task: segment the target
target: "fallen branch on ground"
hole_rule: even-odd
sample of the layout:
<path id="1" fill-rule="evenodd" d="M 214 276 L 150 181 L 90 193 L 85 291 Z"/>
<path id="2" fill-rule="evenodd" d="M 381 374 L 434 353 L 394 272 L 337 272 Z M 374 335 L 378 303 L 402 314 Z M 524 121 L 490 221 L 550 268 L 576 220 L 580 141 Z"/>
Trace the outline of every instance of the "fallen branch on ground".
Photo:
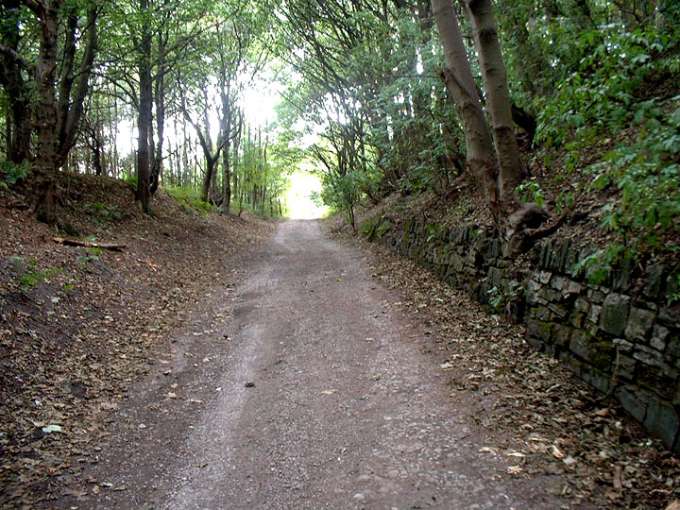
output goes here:
<path id="1" fill-rule="evenodd" d="M 77 240 L 58 237 L 53 237 L 53 241 L 59 244 L 70 246 L 74 246 L 90 248 L 97 248 L 114 251 L 121 251 L 127 246 L 123 244 L 101 243 Z"/>

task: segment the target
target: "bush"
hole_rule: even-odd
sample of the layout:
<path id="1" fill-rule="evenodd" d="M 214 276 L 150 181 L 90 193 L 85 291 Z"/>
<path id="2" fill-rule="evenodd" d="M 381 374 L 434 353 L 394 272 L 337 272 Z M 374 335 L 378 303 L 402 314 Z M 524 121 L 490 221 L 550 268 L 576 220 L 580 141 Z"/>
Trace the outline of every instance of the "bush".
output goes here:
<path id="1" fill-rule="evenodd" d="M 210 212 L 217 212 L 217 207 L 209 203 L 202 200 L 200 196 L 200 192 L 196 189 L 189 187 L 173 186 L 169 186 L 164 188 L 167 193 L 174 199 L 176 200 L 181 207 L 187 211 L 193 211 L 197 212 L 203 216 L 207 216 Z"/>
<path id="2" fill-rule="evenodd" d="M 631 143 L 620 145 L 605 155 L 603 161 L 590 166 L 587 170 L 593 175 L 591 187 L 596 190 L 602 190 L 608 187 L 615 187 L 619 192 L 617 197 L 605 207 L 604 227 L 622 235 L 625 240 L 635 237 L 641 249 L 652 248 L 676 251 L 680 247 L 664 243 L 663 234 L 671 231 L 680 232 L 680 105 L 671 115 L 665 116 L 659 108 L 654 108 L 655 102 L 649 101 L 644 104 L 644 109 L 647 113 L 637 115 L 637 138 Z M 680 104 L 680 95 L 673 100 Z"/>
<path id="3" fill-rule="evenodd" d="M 96 222 L 109 223 L 122 220 L 124 216 L 117 206 L 105 204 L 100 202 L 94 202 L 90 203 L 84 203 L 83 208 Z"/>
<path id="4" fill-rule="evenodd" d="M 124 173 L 122 179 L 120 179 L 124 182 L 134 190 L 136 191 L 137 187 L 137 178 L 135 174 L 133 173 Z"/>
<path id="5" fill-rule="evenodd" d="M 37 262 L 35 259 L 31 259 L 28 263 L 26 268 L 19 278 L 19 285 L 24 290 L 31 290 L 47 280 L 54 277 L 62 272 L 62 269 L 54 267 L 38 268 Z"/>
<path id="6" fill-rule="evenodd" d="M 25 162 L 20 164 L 16 164 L 10 161 L 3 161 L 0 165 L 0 186 L 7 188 L 14 185 L 23 180 L 28 176 L 29 170 L 28 164 Z"/>
<path id="7" fill-rule="evenodd" d="M 623 128 L 633 119 L 634 105 L 639 99 L 645 82 L 655 76 L 672 76 L 680 73 L 680 61 L 676 55 L 678 42 L 669 34 L 650 29 L 627 32 L 618 25 L 613 25 L 582 33 L 570 49 L 573 55 L 578 58 L 576 67 L 558 83 L 555 94 L 540 100 L 536 106 L 539 111 L 537 141 L 549 147 L 561 147 L 572 141 L 572 149 L 577 151 L 592 144 L 598 134 L 614 132 Z"/>

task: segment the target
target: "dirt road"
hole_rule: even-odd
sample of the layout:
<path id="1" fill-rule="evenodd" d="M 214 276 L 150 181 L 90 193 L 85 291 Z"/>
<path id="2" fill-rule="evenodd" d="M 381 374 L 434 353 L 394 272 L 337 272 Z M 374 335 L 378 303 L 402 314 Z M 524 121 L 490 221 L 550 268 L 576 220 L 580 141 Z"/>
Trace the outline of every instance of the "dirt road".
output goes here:
<path id="1" fill-rule="evenodd" d="M 450 509 L 559 508 L 561 502 L 546 494 L 544 480 L 515 478 L 505 474 L 509 464 L 502 457 L 480 453 L 483 441 L 465 404 L 451 399 L 445 372 L 422 350 L 428 341 L 414 318 L 389 306 L 396 298 L 371 277 L 370 269 L 359 250 L 324 237 L 318 222 L 292 221 L 280 224 L 274 238 L 247 270 L 241 284 L 206 298 L 194 320 L 173 339 L 174 351 L 159 361 L 157 373 L 137 385 L 111 422 L 111 440 L 102 447 L 100 463 L 85 470 L 79 483 L 90 493 L 84 499 L 61 502 L 68 508 L 251 509 Z"/>

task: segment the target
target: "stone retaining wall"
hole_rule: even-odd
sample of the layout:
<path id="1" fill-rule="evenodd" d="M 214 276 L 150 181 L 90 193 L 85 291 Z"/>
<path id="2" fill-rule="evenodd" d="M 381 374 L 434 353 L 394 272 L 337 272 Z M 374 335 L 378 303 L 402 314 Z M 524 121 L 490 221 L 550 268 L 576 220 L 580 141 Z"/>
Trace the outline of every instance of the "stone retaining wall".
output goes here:
<path id="1" fill-rule="evenodd" d="M 578 376 L 602 392 L 616 397 L 626 410 L 644 425 L 651 434 L 662 439 L 669 449 L 680 453 L 680 314 L 678 306 L 670 306 L 668 296 L 678 296 L 677 269 L 652 264 L 642 270 L 630 264 L 609 272 L 601 285 L 590 283 L 580 263 L 593 251 L 565 241 L 544 241 L 536 246 L 518 262 L 504 256 L 505 246 L 502 241 L 474 226 L 447 229 L 436 225 L 411 220 L 395 226 L 389 219 L 378 217 L 364 222 L 361 229 L 364 235 L 425 266 L 452 285 L 466 290 L 480 302 L 489 304 L 527 325 L 527 341 L 538 349 L 558 358 Z"/>

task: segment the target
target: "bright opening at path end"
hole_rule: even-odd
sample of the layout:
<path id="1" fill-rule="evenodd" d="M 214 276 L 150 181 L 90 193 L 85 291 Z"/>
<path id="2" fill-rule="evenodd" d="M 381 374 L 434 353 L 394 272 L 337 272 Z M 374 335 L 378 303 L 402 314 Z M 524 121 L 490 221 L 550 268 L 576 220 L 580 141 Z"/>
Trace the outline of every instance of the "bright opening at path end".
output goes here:
<path id="1" fill-rule="evenodd" d="M 313 199 L 314 195 L 318 196 L 321 191 L 321 182 L 318 176 L 302 170 L 298 170 L 289 177 L 290 185 L 286 195 L 287 215 L 290 219 L 316 219 L 324 217 L 327 213 L 327 207 L 320 205 Z"/>

